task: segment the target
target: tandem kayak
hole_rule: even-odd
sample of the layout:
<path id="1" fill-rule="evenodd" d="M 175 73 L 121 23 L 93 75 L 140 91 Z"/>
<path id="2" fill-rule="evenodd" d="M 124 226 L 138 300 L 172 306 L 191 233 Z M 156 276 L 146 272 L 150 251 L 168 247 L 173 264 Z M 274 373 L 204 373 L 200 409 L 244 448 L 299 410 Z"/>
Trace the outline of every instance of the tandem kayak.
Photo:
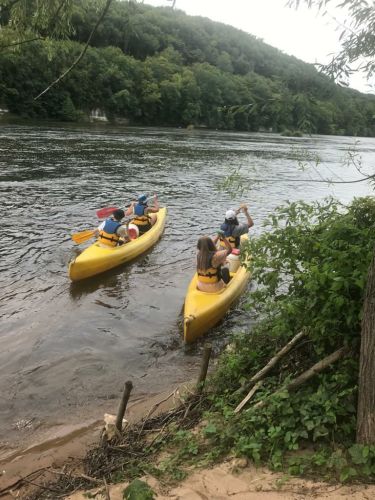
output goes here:
<path id="1" fill-rule="evenodd" d="M 198 277 L 196 272 L 189 285 L 185 299 L 184 312 L 184 342 L 189 343 L 195 341 L 221 320 L 232 304 L 241 294 L 245 289 L 250 278 L 250 274 L 242 264 L 235 273 L 231 273 L 232 277 L 230 281 L 223 289 L 216 293 L 211 293 L 203 292 L 197 289 L 197 283 Z M 241 237 L 241 242 L 247 241 L 248 237 L 245 235 Z"/>
<path id="2" fill-rule="evenodd" d="M 134 259 L 152 247 L 160 238 L 164 229 L 167 209 L 162 207 L 157 213 L 157 218 L 156 222 L 149 231 L 135 239 L 121 246 L 104 248 L 99 246 L 97 242 L 91 245 L 69 263 L 69 276 L 72 281 L 76 281 L 91 277 L 123 264 Z"/>

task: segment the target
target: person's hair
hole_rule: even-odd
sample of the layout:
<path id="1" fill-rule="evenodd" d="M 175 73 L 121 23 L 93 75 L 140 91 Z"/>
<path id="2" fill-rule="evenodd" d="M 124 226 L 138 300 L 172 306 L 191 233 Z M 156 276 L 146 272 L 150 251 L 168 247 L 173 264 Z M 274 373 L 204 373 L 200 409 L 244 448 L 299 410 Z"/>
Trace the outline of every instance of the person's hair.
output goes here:
<path id="1" fill-rule="evenodd" d="M 197 259 L 197 269 L 204 271 L 211 267 L 211 260 L 213 256 L 217 251 L 214 243 L 212 239 L 208 236 L 204 236 L 199 238 L 197 245 L 198 252 Z"/>
<path id="2" fill-rule="evenodd" d="M 121 221 L 125 216 L 125 214 L 123 210 L 122 209 L 118 209 L 114 211 L 112 215 L 113 215 L 114 219 L 118 220 L 116 221 Z"/>
<path id="3" fill-rule="evenodd" d="M 232 225 L 239 225 L 239 222 L 237 217 L 234 219 L 225 219 L 225 224 Z"/>

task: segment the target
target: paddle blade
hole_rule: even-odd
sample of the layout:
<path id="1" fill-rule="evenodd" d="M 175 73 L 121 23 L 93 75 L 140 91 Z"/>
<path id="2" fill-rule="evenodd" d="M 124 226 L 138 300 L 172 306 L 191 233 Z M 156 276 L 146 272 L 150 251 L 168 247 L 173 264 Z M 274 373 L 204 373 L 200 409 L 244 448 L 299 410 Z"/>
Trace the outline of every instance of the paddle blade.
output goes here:
<path id="1" fill-rule="evenodd" d="M 94 236 L 95 235 L 95 231 L 93 230 L 86 230 L 84 231 L 72 234 L 72 238 L 75 243 L 79 244 L 84 242 L 88 240 Z"/>
<path id="2" fill-rule="evenodd" d="M 106 207 L 96 211 L 96 214 L 99 219 L 105 218 L 110 216 L 116 209 L 117 211 L 117 207 Z"/>

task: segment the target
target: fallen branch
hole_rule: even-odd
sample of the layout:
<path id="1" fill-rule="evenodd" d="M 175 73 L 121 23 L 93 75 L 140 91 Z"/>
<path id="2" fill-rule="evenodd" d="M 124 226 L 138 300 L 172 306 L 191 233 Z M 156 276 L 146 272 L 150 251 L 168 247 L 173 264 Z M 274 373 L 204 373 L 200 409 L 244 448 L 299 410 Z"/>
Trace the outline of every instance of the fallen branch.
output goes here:
<path id="1" fill-rule="evenodd" d="M 265 377 L 279 361 L 279 360 L 289 352 L 300 339 L 307 335 L 306 331 L 301 331 L 290 340 L 282 349 L 278 351 L 276 355 L 272 357 L 270 361 L 259 371 L 251 378 L 245 388 L 248 389 L 254 384 L 256 384 L 260 381 L 265 378 Z M 253 387 L 245 397 L 235 409 L 235 413 L 239 412 L 251 398 L 256 391 L 261 385 L 257 385 L 255 391 Z"/>
<path id="2" fill-rule="evenodd" d="M 234 413 L 236 413 L 240 412 L 245 405 L 252 397 L 258 389 L 263 383 L 263 380 L 259 380 L 253 387 L 249 392 L 245 398 L 241 401 L 234 411 Z"/>
<path id="3" fill-rule="evenodd" d="M 266 374 L 278 363 L 280 359 L 288 353 L 300 339 L 307 335 L 306 331 L 301 331 L 286 344 L 267 364 L 250 379 L 249 384 L 254 384 L 265 377 Z"/>
<path id="4" fill-rule="evenodd" d="M 315 374 L 319 373 L 349 353 L 349 347 L 342 347 L 336 351 L 314 365 L 288 384 L 287 387 L 288 392 L 292 391 L 304 383 L 315 375 Z"/>
<path id="5" fill-rule="evenodd" d="M 105 496 L 106 500 L 111 500 L 110 496 L 110 492 L 109 487 L 106 481 L 105 477 L 103 477 L 103 481 L 105 486 Z"/>
<path id="6" fill-rule="evenodd" d="M 144 418 L 142 426 L 140 430 L 139 435 L 141 435 L 144 430 L 144 427 L 146 423 L 150 417 L 156 410 L 161 404 L 169 400 L 170 398 L 175 396 L 178 391 L 178 386 L 176 389 L 165 398 L 158 402 L 154 404 L 154 405 L 149 411 L 146 417 Z"/>
<path id="7" fill-rule="evenodd" d="M 350 351 L 348 347 L 342 347 L 322 360 L 315 364 L 295 379 L 293 380 L 286 386 L 286 390 L 290 392 L 294 390 L 311 378 L 315 375 L 321 372 L 340 359 L 346 356 Z M 253 408 L 259 408 L 264 406 L 265 402 L 264 400 L 255 404 Z M 282 391 L 280 389 L 271 395 L 274 396 Z"/>

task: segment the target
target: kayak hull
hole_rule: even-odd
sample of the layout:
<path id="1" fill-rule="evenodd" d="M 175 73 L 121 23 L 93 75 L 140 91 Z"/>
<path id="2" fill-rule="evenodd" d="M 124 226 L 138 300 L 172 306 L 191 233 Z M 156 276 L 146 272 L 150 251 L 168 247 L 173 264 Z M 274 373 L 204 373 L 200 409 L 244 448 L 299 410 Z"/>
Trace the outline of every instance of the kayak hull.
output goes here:
<path id="1" fill-rule="evenodd" d="M 197 289 L 197 285 L 198 277 L 196 273 L 190 283 L 186 295 L 184 309 L 184 341 L 189 344 L 202 336 L 211 328 L 218 323 L 229 309 L 231 305 L 243 292 L 247 286 L 251 275 L 242 264 L 236 273 L 232 274 L 232 279 L 223 289 L 216 293 L 211 293 L 203 292 Z M 247 240 L 247 234 L 241 238 L 242 243 Z"/>
<path id="2" fill-rule="evenodd" d="M 166 208 L 161 208 L 157 214 L 157 220 L 150 230 L 143 235 L 121 246 L 104 248 L 98 245 L 98 242 L 91 245 L 69 263 L 69 276 L 72 281 L 79 281 L 99 274 L 133 260 L 153 246 L 160 238 L 164 229 L 167 211 Z"/>

